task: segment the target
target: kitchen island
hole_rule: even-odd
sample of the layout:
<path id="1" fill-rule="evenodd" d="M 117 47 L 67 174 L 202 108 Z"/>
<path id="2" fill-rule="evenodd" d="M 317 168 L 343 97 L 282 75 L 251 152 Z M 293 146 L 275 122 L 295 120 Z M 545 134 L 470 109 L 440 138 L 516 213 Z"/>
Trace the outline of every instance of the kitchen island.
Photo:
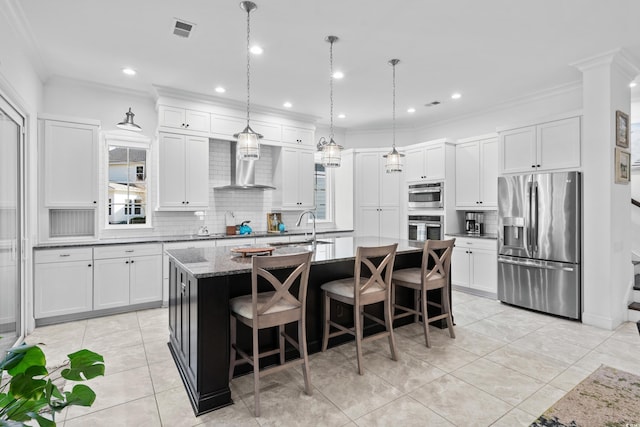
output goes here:
<path id="1" fill-rule="evenodd" d="M 235 255 L 228 247 L 169 250 L 169 307 L 170 349 L 186 388 L 194 410 L 197 415 L 232 404 L 228 378 L 229 356 L 229 300 L 237 296 L 251 294 L 251 259 Z M 322 302 L 320 285 L 328 281 L 352 276 L 357 246 L 379 246 L 398 242 L 395 269 L 419 266 L 421 262 L 422 243 L 374 237 L 339 237 L 320 241 L 316 246 L 295 245 L 277 246 L 272 254 L 279 255 L 290 254 L 302 251 L 314 251 L 308 284 L 306 328 L 309 354 L 321 349 L 322 327 Z M 353 313 L 351 307 L 338 304 L 331 307 L 336 313 L 338 321 L 348 325 L 352 324 Z M 271 348 L 278 346 L 276 331 L 264 330 L 260 332 L 260 347 Z M 238 328 L 238 344 L 245 348 L 251 348 L 251 334 L 249 329 Z M 371 322 L 365 325 L 365 335 L 375 331 L 381 326 Z M 345 335 L 331 340 L 329 345 L 335 345 L 354 338 Z M 236 375 L 250 370 L 250 365 L 241 365 L 236 370 Z M 395 322 L 396 326 L 411 322 L 414 318 L 408 317 Z M 412 294 L 398 294 L 404 303 L 413 298 Z M 288 347 L 287 357 L 295 357 L 298 352 Z M 266 359 L 265 364 L 277 363 L 277 355 L 271 360 Z M 286 275 L 288 270 L 274 271 L 275 275 Z M 382 315 L 382 305 L 372 308 L 377 311 Z M 295 323 L 287 326 L 295 329 Z"/>

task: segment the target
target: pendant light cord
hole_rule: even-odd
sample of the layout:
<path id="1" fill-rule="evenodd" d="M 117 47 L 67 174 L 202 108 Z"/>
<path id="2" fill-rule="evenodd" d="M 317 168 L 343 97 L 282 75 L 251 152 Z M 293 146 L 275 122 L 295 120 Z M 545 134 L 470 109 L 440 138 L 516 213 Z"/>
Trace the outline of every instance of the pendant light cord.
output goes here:
<path id="1" fill-rule="evenodd" d="M 334 41 L 330 41 L 330 142 L 332 142 L 334 138 L 333 119 L 333 45 Z"/>
<path id="2" fill-rule="evenodd" d="M 250 116 L 250 15 L 251 9 L 247 7 L 247 115 L 246 113 L 247 121 L 247 126 L 249 126 Z"/>
<path id="3" fill-rule="evenodd" d="M 395 151 L 396 143 L 396 80 L 395 67 L 396 63 L 392 64 L 393 72 L 393 99 L 392 120 L 393 144 L 393 148 Z"/>

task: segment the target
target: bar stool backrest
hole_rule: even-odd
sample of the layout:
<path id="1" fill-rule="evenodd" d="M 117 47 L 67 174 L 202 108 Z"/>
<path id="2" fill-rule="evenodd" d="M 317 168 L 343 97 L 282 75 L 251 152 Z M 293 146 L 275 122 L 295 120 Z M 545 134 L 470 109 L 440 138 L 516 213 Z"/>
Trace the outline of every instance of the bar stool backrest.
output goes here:
<path id="1" fill-rule="evenodd" d="M 391 245 L 375 247 L 358 247 L 356 253 L 356 258 L 354 276 L 354 296 L 357 302 L 364 293 L 369 289 L 377 288 L 385 291 L 390 295 L 392 275 L 397 247 L 397 243 Z M 366 275 L 371 274 L 365 282 L 358 279 L 363 277 L 363 273 Z"/>
<path id="2" fill-rule="evenodd" d="M 436 280 L 447 280 L 450 269 L 451 256 L 454 245 L 455 239 L 448 240 L 427 240 L 424 247 L 422 259 L 421 272 L 421 277 L 424 282 L 428 282 Z M 431 268 L 428 267 L 431 263 Z"/>

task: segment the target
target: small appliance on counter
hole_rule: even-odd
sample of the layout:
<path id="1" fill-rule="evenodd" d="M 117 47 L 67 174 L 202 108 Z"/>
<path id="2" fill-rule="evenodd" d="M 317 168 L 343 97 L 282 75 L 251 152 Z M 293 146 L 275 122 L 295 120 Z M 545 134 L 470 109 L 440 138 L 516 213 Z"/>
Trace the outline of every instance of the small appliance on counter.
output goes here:
<path id="1" fill-rule="evenodd" d="M 465 212 L 465 229 L 466 233 L 479 235 L 484 233 L 484 214 L 476 212 Z"/>
<path id="2" fill-rule="evenodd" d="M 239 229 L 239 234 L 242 235 L 249 234 L 252 232 L 252 228 L 248 225 L 247 224 L 251 222 L 248 220 L 242 222 Z"/>

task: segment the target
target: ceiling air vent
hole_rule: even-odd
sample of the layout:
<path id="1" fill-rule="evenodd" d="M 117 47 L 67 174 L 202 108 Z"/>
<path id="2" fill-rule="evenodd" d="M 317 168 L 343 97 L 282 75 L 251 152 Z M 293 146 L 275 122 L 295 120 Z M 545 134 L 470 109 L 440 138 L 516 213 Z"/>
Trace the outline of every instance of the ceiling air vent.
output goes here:
<path id="1" fill-rule="evenodd" d="M 189 37 L 193 28 L 195 24 L 184 21 L 185 20 L 176 19 L 174 22 L 173 34 L 180 37 L 185 38 Z"/>
<path id="2" fill-rule="evenodd" d="M 424 105 L 427 107 L 431 107 L 439 105 L 442 102 L 435 100 L 437 101 L 433 101 Z"/>

